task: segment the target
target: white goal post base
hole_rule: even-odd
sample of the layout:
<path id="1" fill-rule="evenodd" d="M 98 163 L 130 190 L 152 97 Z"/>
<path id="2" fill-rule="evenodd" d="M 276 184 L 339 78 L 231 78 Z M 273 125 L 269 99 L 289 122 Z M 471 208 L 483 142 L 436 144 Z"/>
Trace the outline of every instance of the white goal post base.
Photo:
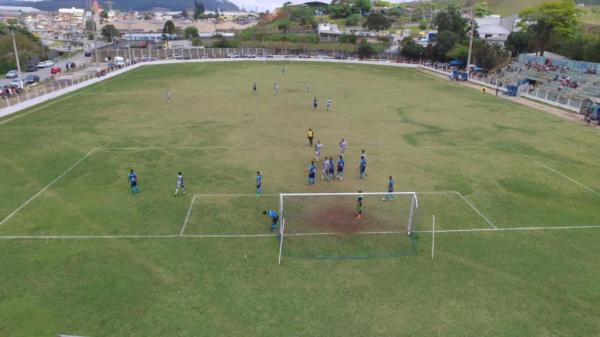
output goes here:
<path id="1" fill-rule="evenodd" d="M 415 209 L 419 208 L 419 205 L 417 192 L 345 192 L 340 193 L 279 193 L 279 200 L 280 221 L 279 232 L 279 245 L 278 264 L 281 264 L 284 245 L 284 239 L 286 234 L 293 235 L 286 232 L 286 199 L 295 198 L 312 198 L 353 197 L 359 197 L 376 196 L 381 197 L 385 200 L 393 200 L 397 197 L 405 197 L 410 200 L 408 208 L 408 215 L 406 219 L 406 231 L 409 236 L 413 231 L 413 220 Z M 305 233 L 306 236 L 316 235 L 320 235 L 323 233 Z M 319 204 L 316 200 L 314 204 L 319 205 Z"/>

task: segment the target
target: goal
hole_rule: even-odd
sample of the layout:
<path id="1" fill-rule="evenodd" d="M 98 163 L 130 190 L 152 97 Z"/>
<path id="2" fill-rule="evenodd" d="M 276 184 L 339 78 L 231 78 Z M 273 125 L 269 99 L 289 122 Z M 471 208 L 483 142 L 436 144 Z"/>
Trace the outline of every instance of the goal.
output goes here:
<path id="1" fill-rule="evenodd" d="M 355 258 L 367 258 L 387 256 L 400 256 L 413 255 L 416 250 L 415 224 L 419 206 L 417 192 L 366 192 L 364 193 L 283 193 L 279 195 L 280 219 L 279 235 L 280 239 L 278 260 L 280 264 L 283 256 L 310 258 L 327 258 L 332 259 Z M 359 197 L 362 199 L 362 213 L 359 218 L 357 206 Z"/>

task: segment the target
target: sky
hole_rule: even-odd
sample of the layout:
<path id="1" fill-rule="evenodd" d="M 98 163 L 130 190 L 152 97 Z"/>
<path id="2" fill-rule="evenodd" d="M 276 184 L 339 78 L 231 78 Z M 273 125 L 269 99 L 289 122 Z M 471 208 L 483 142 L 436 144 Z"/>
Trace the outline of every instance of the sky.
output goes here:
<path id="1" fill-rule="evenodd" d="M 247 10 L 255 10 L 257 6 L 259 11 L 272 10 L 277 7 L 280 7 L 287 0 L 230 0 L 234 3 L 239 7 L 243 7 Z M 293 0 L 290 2 L 297 3 L 304 3 L 310 0 Z M 406 0 L 394 0 L 390 1 L 395 3 L 402 2 L 406 2 Z M 329 3 L 331 0 L 318 0 L 320 1 Z"/>

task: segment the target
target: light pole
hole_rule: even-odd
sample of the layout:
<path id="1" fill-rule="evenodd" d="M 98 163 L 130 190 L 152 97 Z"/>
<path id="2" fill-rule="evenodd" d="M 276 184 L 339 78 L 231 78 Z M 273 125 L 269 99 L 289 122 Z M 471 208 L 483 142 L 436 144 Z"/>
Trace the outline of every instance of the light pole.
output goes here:
<path id="1" fill-rule="evenodd" d="M 471 9 L 471 22 L 470 37 L 468 53 L 467 66 L 467 73 L 470 74 L 469 69 L 471 62 L 474 33 L 475 28 L 474 25 L 474 6 L 472 6 Z"/>
<path id="2" fill-rule="evenodd" d="M 19 84 L 19 88 L 23 88 L 23 82 L 21 72 L 20 63 L 18 53 L 15 36 L 15 31 L 14 26 L 10 28 L 11 33 L 13 46 L 15 55 L 17 68 Z"/>

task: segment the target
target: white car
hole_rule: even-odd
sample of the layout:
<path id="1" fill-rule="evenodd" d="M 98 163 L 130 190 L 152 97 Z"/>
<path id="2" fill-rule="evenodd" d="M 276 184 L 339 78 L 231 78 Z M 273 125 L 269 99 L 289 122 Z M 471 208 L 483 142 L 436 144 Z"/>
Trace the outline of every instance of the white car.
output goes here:
<path id="1" fill-rule="evenodd" d="M 37 64 L 37 68 L 40 69 L 48 68 L 54 66 L 54 62 L 51 60 L 46 60 L 48 61 L 43 61 Z"/>

